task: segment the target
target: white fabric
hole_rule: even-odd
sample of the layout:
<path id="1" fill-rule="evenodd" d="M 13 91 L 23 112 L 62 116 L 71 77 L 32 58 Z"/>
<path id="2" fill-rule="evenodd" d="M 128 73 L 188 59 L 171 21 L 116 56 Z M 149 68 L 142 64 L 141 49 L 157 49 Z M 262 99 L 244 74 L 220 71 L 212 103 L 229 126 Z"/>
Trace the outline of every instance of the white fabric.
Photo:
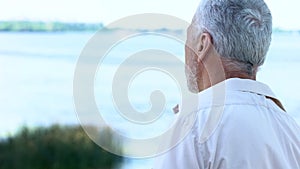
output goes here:
<path id="1" fill-rule="evenodd" d="M 285 112 L 274 103 L 270 98 L 277 99 L 269 87 L 257 81 L 234 78 L 235 79 L 229 79 L 204 91 L 199 94 L 199 106 L 195 109 L 198 116 L 190 116 L 185 119 L 180 119 L 179 126 L 186 121 L 195 121 L 194 125 L 183 141 L 174 148 L 157 158 L 159 161 L 154 169 L 300 169 L 300 128 L 289 114 Z M 195 120 L 187 119 L 190 117 L 197 119 Z"/>

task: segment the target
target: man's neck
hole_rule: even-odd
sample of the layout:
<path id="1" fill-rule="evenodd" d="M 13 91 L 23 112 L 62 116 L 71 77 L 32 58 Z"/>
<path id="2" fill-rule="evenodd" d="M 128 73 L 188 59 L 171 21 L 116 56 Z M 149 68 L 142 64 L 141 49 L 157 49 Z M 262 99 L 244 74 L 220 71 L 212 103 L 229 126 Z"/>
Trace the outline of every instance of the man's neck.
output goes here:
<path id="1" fill-rule="evenodd" d="M 224 65 L 222 61 L 220 59 L 217 59 L 209 61 L 209 66 L 207 66 L 205 70 L 202 73 L 202 77 L 203 77 L 201 82 L 198 82 L 199 86 L 199 91 L 202 91 L 215 85 L 227 79 L 234 78 L 247 79 L 256 80 L 256 70 L 255 73 L 252 75 L 250 75 L 244 71 L 239 70 L 235 70 L 235 69 L 229 66 Z"/>

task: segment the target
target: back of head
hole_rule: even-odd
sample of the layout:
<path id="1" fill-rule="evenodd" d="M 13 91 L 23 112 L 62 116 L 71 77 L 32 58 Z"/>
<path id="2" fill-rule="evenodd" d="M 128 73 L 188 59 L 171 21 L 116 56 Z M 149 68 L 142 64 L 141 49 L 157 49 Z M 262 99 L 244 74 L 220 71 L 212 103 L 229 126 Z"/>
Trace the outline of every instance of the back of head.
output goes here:
<path id="1" fill-rule="evenodd" d="M 203 0 L 200 5 L 196 13 L 193 21 L 193 25 L 196 26 L 199 31 L 203 32 L 207 32 L 212 36 L 213 44 L 216 50 L 221 57 L 239 63 L 242 68 L 243 66 L 250 67 L 256 67 L 260 66 L 264 63 L 266 55 L 270 45 L 272 32 L 272 17 L 269 9 L 263 0 Z"/>

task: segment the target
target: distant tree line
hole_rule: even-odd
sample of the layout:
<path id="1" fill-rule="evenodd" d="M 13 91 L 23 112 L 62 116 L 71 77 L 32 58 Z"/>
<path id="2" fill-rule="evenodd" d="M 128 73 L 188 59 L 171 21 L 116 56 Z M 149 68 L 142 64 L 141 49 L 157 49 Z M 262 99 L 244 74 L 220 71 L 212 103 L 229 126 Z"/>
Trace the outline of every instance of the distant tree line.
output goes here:
<path id="1" fill-rule="evenodd" d="M 0 32 L 56 32 L 77 31 L 97 31 L 101 29 L 106 31 L 111 30 L 116 30 L 116 27 L 115 29 L 111 29 L 105 28 L 103 24 L 101 23 L 76 23 L 56 22 L 58 21 L 53 22 L 31 21 L 0 21 Z M 276 27 L 274 29 L 273 27 L 273 32 L 278 33 L 292 33 L 296 32 L 300 33 L 300 30 L 287 30 Z M 170 31 L 169 29 L 165 28 L 161 28 L 154 31 L 162 32 L 166 32 Z M 142 32 L 149 31 L 146 29 L 138 29 L 135 31 Z M 183 30 L 178 29 L 180 30 L 176 30 L 177 33 L 182 33 Z"/>
<path id="2" fill-rule="evenodd" d="M 102 28 L 103 28 L 103 24 L 99 23 L 100 24 L 84 23 L 73 23 L 53 22 L 42 22 L 22 21 L 0 21 L 0 31 L 24 32 L 53 32 L 72 31 L 96 31 Z"/>
<path id="3" fill-rule="evenodd" d="M 4 139 L 0 141 L 0 168 L 3 169 L 111 169 L 122 163 L 122 158 L 118 156 L 108 153 L 95 144 L 86 134 L 81 127 L 62 127 L 58 125 L 47 128 L 39 128 L 32 130 L 24 128 L 14 136 Z M 111 133 L 108 127 L 102 136 L 106 139 L 111 139 Z"/>

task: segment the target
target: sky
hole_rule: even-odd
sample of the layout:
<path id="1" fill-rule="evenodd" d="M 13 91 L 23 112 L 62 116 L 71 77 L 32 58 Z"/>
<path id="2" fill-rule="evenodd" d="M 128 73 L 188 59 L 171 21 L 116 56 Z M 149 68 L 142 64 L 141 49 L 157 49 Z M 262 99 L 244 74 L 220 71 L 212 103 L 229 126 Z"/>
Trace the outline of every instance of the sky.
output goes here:
<path id="1" fill-rule="evenodd" d="M 54 21 L 77 22 L 95 22 L 97 23 L 102 22 L 106 25 L 111 23 L 126 16 L 143 13 L 160 13 L 174 16 L 190 22 L 197 7 L 200 1 L 200 0 L 175 0 L 95 0 L 0 0 L 0 12 L 1 10 L 0 20 L 29 20 Z M 300 12 L 300 0 L 265 0 L 272 12 L 274 27 L 277 27 L 287 29 L 300 29 L 300 24 L 299 20 Z"/>

